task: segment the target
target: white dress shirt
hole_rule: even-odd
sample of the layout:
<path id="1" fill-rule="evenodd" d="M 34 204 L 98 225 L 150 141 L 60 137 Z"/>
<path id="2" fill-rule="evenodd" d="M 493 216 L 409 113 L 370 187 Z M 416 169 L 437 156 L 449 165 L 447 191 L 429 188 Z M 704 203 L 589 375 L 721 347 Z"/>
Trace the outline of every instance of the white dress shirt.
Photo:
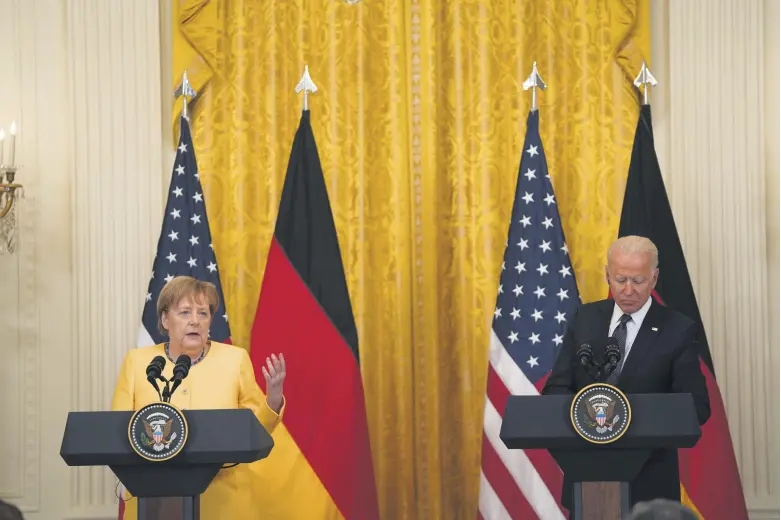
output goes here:
<path id="1" fill-rule="evenodd" d="M 632 319 L 626 323 L 627 329 L 627 335 L 625 345 L 625 350 L 621 364 L 622 367 L 626 359 L 627 359 L 633 343 L 638 333 L 643 321 L 647 314 L 652 302 L 652 297 L 649 297 L 646 303 L 638 310 L 630 315 Z M 609 327 L 608 336 L 612 336 L 624 313 L 617 304 L 614 304 L 614 308 Z"/>

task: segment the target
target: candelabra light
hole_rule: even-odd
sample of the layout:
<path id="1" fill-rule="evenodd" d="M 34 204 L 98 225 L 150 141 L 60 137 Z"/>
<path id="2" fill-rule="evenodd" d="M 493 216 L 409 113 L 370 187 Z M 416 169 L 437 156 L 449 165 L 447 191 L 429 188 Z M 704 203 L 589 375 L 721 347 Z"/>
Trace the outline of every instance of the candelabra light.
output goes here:
<path id="1" fill-rule="evenodd" d="M 15 204 L 23 186 L 16 182 L 16 175 L 19 168 L 15 163 L 15 152 L 16 122 L 10 126 L 10 154 L 7 162 L 4 161 L 5 135 L 4 131 L 0 128 L 0 254 L 16 252 L 16 245 L 17 213 L 18 204 Z"/>

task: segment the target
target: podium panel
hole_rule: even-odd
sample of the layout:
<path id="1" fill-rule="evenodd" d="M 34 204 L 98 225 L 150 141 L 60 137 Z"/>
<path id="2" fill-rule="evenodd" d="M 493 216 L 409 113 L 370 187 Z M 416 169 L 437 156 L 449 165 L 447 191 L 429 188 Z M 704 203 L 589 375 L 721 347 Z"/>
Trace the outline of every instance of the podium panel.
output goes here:
<path id="1" fill-rule="evenodd" d="M 131 446 L 129 438 L 129 425 L 134 412 L 126 411 L 88 412 L 72 412 L 68 415 L 60 453 L 68 466 L 108 466 L 132 495 L 138 498 L 139 520 L 166 519 L 199 519 L 199 497 L 207 488 L 224 464 L 255 462 L 268 456 L 274 445 L 273 439 L 249 409 L 226 409 L 222 410 L 187 410 L 183 412 L 189 428 L 187 441 L 182 450 L 172 459 L 161 461 L 147 460 L 138 455 Z"/>
<path id="2" fill-rule="evenodd" d="M 623 436 L 607 444 L 596 444 L 588 441 L 577 433 L 570 417 L 573 395 L 510 396 L 506 403 L 499 437 L 509 449 L 547 449 L 565 474 L 565 480 L 573 483 L 570 499 L 573 516 L 576 520 L 584 519 L 619 520 L 629 512 L 631 502 L 630 483 L 636 478 L 654 450 L 667 449 L 692 448 L 702 435 L 692 396 L 688 394 L 628 394 L 627 399 L 631 407 L 632 419 Z"/>
<path id="3" fill-rule="evenodd" d="M 200 517 L 199 497 L 195 497 L 175 497 L 153 498 L 139 498 L 138 505 L 138 520 L 186 520 Z"/>
<path id="4" fill-rule="evenodd" d="M 620 482 L 576 482 L 573 487 L 573 494 L 580 497 L 580 505 L 575 500 L 575 510 L 581 509 L 583 519 L 615 520 L 622 520 L 630 509 L 628 501 L 629 495 L 629 484 Z"/>

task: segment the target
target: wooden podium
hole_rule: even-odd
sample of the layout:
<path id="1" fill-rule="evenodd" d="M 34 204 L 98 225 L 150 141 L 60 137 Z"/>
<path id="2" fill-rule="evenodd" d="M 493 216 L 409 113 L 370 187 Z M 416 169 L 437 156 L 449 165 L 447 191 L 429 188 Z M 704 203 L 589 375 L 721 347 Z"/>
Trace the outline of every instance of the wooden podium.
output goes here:
<path id="1" fill-rule="evenodd" d="M 702 435 L 691 394 L 627 394 L 632 411 L 632 419 L 624 435 L 610 444 L 594 444 L 581 437 L 575 430 L 570 419 L 571 395 L 509 396 L 506 405 L 499 437 L 509 449 L 547 449 L 563 471 L 567 480 L 572 481 L 571 513 L 574 520 L 620 520 L 629 514 L 631 504 L 630 485 L 648 459 L 653 450 L 663 448 L 692 448 Z"/>

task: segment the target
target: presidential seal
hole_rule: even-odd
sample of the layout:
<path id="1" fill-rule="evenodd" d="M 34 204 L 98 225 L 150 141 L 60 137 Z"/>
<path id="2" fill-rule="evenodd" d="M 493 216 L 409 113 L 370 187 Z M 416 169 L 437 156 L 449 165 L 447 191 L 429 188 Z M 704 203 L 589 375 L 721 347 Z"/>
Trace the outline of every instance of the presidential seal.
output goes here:
<path id="1" fill-rule="evenodd" d="M 626 431 L 631 421 L 631 409 L 627 398 L 619 389 L 611 385 L 602 383 L 596 383 L 585 387 L 574 396 L 571 407 L 570 416 L 573 427 L 578 434 L 589 442 L 596 444 L 606 444 L 611 443 L 620 438 Z"/>
<path id="2" fill-rule="evenodd" d="M 152 461 L 163 461 L 171 459 L 182 450 L 186 442 L 188 434 L 188 428 L 186 420 L 182 412 L 170 403 L 162 402 L 157 402 L 145 406 L 134 413 L 131 418 L 128 430 L 130 445 L 137 454 L 145 459 Z"/>

